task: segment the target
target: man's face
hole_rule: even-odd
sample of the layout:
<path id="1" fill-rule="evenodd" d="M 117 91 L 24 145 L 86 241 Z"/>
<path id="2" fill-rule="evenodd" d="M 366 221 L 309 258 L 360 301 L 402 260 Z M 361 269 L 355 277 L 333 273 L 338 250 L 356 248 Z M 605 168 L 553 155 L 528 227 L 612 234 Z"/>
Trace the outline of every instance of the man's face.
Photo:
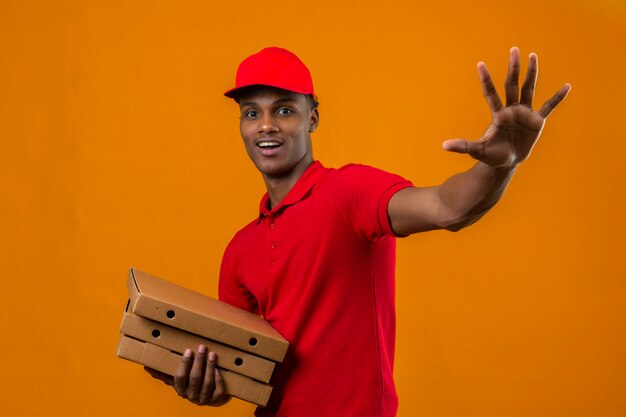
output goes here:
<path id="1" fill-rule="evenodd" d="M 259 171 L 263 174 L 266 179 L 277 179 L 295 174 L 301 174 L 313 161 L 310 133 L 316 129 L 319 119 L 317 108 L 313 110 L 306 96 L 271 87 L 259 87 L 247 91 L 239 97 L 240 113 L 240 132 L 249 156 Z"/>

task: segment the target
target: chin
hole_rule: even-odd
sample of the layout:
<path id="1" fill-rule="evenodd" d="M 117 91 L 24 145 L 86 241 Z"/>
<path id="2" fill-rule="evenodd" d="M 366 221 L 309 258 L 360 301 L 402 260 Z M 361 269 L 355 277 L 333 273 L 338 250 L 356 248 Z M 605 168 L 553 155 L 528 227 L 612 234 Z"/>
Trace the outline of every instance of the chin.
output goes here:
<path id="1" fill-rule="evenodd" d="M 288 168 L 279 164 L 271 163 L 260 163 L 254 162 L 257 169 L 262 175 L 272 177 L 279 177 L 284 175 L 290 172 Z"/>
<path id="2" fill-rule="evenodd" d="M 304 163 L 306 163 L 306 154 L 300 158 L 267 158 L 253 159 L 253 162 L 259 172 L 265 177 L 274 178 L 286 177 L 296 170 Z"/>
<path id="3" fill-rule="evenodd" d="M 287 176 L 289 174 L 290 170 L 276 168 L 274 169 L 265 169 L 259 170 L 264 177 L 273 178 L 278 178 Z"/>

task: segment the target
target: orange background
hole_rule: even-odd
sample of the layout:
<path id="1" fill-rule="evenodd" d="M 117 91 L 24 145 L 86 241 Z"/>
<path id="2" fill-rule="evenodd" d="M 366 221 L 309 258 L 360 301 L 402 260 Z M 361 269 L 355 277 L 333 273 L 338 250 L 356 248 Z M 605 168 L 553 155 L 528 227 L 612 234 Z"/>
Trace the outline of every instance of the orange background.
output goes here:
<path id="1" fill-rule="evenodd" d="M 133 266 L 215 296 L 221 252 L 235 231 L 254 217 L 264 186 L 239 141 L 237 106 L 220 94 L 232 85 L 238 61 L 268 44 L 294 50 L 311 68 L 321 103 L 321 126 L 314 136 L 315 156 L 330 167 L 359 161 L 398 173 L 421 185 L 432 185 L 471 165 L 469 158 L 441 151 L 440 142 L 450 137 L 478 138 L 490 121 L 474 66 L 484 59 L 499 85 L 503 83 L 510 45 L 520 46 L 525 67 L 528 53 L 535 50 L 541 59 L 536 108 L 565 82 L 573 83 L 573 92 L 550 119 L 532 158 L 520 167 L 503 201 L 480 223 L 460 233 L 432 232 L 399 241 L 397 283 L 398 335 L 396 381 L 401 401 L 399 416 L 626 416 L 625 215 L 626 89 L 624 85 L 626 9 L 624 1 L 429 2 L 387 1 L 212 2 L 208 1 L 0 1 L 0 300 L 3 311 L 0 351 L 1 416 L 249 416 L 253 407 L 238 400 L 221 409 L 203 409 L 187 403 L 135 365 L 114 357 L 118 327 L 125 302 L 127 268 Z"/>

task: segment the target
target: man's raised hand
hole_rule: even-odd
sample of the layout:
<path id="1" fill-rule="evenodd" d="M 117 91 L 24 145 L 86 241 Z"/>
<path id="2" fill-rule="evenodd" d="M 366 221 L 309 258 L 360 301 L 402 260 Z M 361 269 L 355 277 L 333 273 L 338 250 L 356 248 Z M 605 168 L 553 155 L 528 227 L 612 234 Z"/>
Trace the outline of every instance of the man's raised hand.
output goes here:
<path id="1" fill-rule="evenodd" d="M 567 83 L 553 95 L 537 112 L 532 109 L 533 100 L 538 69 L 538 60 L 536 54 L 530 53 L 528 68 L 525 80 L 521 90 L 521 98 L 519 89 L 520 55 L 518 47 L 513 47 L 510 51 L 509 65 L 505 84 L 506 106 L 503 106 L 486 65 L 481 61 L 477 67 L 483 93 L 492 113 L 492 121 L 482 138 L 476 141 L 470 141 L 462 139 L 455 139 L 444 141 L 442 146 L 445 150 L 460 153 L 466 153 L 476 159 L 496 168 L 505 167 L 512 167 L 528 158 L 541 133 L 547 117 L 569 93 L 571 86 Z"/>

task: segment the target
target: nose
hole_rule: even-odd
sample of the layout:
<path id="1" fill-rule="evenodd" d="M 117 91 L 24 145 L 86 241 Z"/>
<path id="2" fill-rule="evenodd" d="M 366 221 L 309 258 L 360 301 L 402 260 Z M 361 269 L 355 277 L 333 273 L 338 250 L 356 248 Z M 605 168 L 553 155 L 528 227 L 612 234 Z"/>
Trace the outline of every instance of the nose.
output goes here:
<path id="1" fill-rule="evenodd" d="M 268 113 L 263 114 L 262 118 L 261 118 L 259 127 L 260 131 L 260 133 L 266 133 L 277 132 L 279 129 L 275 119 L 272 114 L 268 112 Z"/>

